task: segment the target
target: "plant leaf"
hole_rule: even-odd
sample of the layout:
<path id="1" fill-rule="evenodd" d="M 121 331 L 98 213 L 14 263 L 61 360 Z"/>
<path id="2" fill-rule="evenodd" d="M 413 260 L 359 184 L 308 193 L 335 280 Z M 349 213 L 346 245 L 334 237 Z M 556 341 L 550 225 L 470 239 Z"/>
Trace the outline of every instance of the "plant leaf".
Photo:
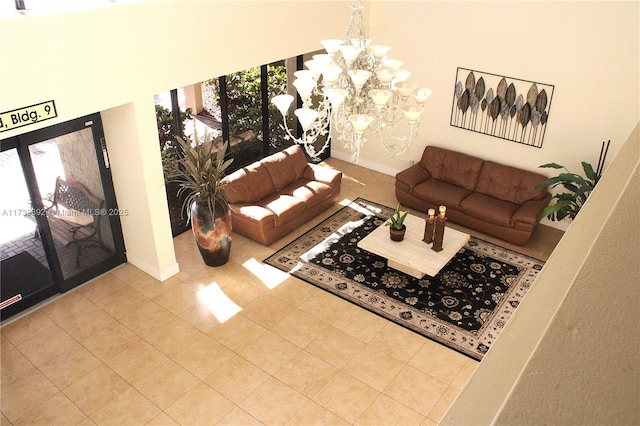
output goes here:
<path id="1" fill-rule="evenodd" d="M 586 162 L 582 162 L 583 169 L 587 178 L 593 180 L 594 182 L 597 178 L 597 176 L 593 169 L 592 165 L 590 163 Z"/>

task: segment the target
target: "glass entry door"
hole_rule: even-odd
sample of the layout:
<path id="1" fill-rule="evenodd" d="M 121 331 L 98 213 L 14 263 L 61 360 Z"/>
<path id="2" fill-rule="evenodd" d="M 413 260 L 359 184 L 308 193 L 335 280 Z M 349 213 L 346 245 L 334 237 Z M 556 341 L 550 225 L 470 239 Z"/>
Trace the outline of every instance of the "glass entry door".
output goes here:
<path id="1" fill-rule="evenodd" d="M 3 319 L 57 292 L 64 292 L 124 262 L 126 258 L 119 217 L 128 212 L 118 209 L 113 189 L 100 118 L 97 114 L 2 141 L 1 161 L 11 166 L 2 168 L 2 208 L 0 222 L 2 229 L 2 301 L 5 305 L 0 311 Z M 33 271 L 37 271 L 37 278 L 28 275 Z"/>

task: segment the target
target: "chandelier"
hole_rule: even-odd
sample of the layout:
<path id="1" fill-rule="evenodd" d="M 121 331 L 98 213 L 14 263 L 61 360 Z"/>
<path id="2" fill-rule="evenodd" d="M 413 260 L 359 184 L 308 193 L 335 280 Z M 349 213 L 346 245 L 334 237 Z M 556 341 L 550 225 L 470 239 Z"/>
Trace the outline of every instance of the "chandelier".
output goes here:
<path id="1" fill-rule="evenodd" d="M 303 132 L 296 138 L 287 123 L 287 117 L 294 97 L 288 94 L 278 95 L 272 98 L 272 102 L 282 114 L 284 128 L 288 138 L 303 146 L 310 157 L 315 158 L 328 148 L 332 135 L 337 137 L 351 153 L 353 161 L 358 161 L 362 145 L 366 142 L 365 133 L 368 130 L 376 135 L 389 155 L 396 156 L 404 153 L 417 133 L 426 100 L 432 92 L 408 81 L 411 72 L 401 69 L 403 62 L 386 56 L 391 46 L 373 44 L 364 34 L 361 1 L 355 0 L 352 4 L 350 22 L 344 39 L 329 39 L 321 41 L 326 53 L 313 55 L 313 59 L 304 62 L 306 69 L 294 72 L 294 85 L 303 105 L 294 111 Z M 397 124 L 405 120 L 409 124 L 404 126 L 405 134 L 397 135 Z M 316 142 L 321 136 L 326 136 L 323 146 L 318 149 Z"/>

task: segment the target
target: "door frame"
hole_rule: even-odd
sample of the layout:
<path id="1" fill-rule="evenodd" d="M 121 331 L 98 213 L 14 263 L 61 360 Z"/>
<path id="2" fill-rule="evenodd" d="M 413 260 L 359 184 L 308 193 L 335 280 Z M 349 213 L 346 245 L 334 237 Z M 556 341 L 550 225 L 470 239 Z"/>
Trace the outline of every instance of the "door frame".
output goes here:
<path id="1" fill-rule="evenodd" d="M 45 207 L 39 190 L 35 171 L 29 150 L 29 146 L 67 134 L 91 128 L 100 178 L 104 194 L 105 208 L 109 211 L 118 211 L 117 203 L 112 178 L 105 141 L 101 117 L 99 112 L 62 123 L 4 139 L 0 139 L 2 151 L 16 148 L 21 164 L 34 211 L 44 211 Z M 45 252 L 54 281 L 63 293 L 126 262 L 126 254 L 122 229 L 119 216 L 115 215 L 107 215 L 113 239 L 115 254 L 65 279 L 57 255 L 55 245 L 47 218 L 43 215 L 34 215 L 41 235 Z"/>

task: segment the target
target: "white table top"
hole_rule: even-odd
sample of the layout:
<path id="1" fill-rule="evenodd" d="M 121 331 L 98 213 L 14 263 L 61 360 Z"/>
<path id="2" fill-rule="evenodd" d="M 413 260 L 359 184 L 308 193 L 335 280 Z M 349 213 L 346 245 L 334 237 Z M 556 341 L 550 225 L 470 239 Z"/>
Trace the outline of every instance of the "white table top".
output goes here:
<path id="1" fill-rule="evenodd" d="M 410 215 L 407 215 L 404 223 L 407 228 L 403 241 L 398 242 L 390 240 L 389 229 L 386 225 L 381 225 L 358 243 L 358 247 L 387 258 L 389 262 L 389 266 L 417 276 L 417 275 L 409 271 L 417 271 L 432 276 L 436 275 L 440 270 L 469 240 L 471 236 L 447 226 L 444 231 L 443 250 L 438 252 L 431 249 L 432 244 L 428 244 L 423 241 L 425 226 L 425 219 Z"/>

